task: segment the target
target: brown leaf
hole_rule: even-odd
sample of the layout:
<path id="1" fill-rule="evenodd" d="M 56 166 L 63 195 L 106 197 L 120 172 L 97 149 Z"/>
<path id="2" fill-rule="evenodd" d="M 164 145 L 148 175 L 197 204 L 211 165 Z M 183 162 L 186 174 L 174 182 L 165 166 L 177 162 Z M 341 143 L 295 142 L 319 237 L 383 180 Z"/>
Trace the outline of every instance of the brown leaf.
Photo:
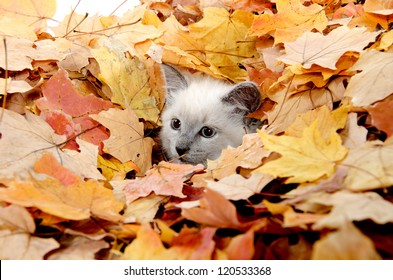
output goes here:
<path id="1" fill-rule="evenodd" d="M 186 196 L 182 193 L 183 183 L 186 180 L 196 172 L 201 172 L 204 168 L 201 164 L 196 166 L 185 164 L 177 164 L 166 162 L 161 162 L 148 171 L 146 172 L 146 176 L 142 178 L 138 178 L 129 182 L 124 188 L 124 193 L 126 197 L 127 203 L 129 203 L 141 197 L 146 197 L 152 192 L 158 195 L 174 196 L 182 198 Z"/>
<path id="2" fill-rule="evenodd" d="M 388 137 L 392 136 L 393 134 L 393 125 L 391 121 L 393 118 L 393 95 L 390 95 L 390 96 L 383 100 L 374 104 L 375 105 L 369 106 L 365 109 L 370 113 L 372 120 L 372 124 L 378 128 L 386 133 Z"/>
<path id="3" fill-rule="evenodd" d="M 315 260 L 317 259 L 322 260 L 377 260 L 381 259 L 374 246 L 372 241 L 353 225 L 350 223 L 345 223 L 342 227 L 335 232 L 329 234 L 325 237 L 317 241 L 314 246 L 311 258 Z"/>

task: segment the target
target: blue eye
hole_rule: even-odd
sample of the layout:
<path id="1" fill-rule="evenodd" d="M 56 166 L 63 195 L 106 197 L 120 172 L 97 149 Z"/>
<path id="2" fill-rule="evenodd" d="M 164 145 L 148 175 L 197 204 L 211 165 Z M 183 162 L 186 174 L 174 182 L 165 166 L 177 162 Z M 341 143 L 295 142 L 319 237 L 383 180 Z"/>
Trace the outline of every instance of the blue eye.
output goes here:
<path id="1" fill-rule="evenodd" d="M 202 128 L 199 133 L 202 137 L 209 138 L 213 137 L 216 133 L 217 132 L 213 129 L 209 127 L 206 127 L 206 126 Z"/>
<path id="2" fill-rule="evenodd" d="M 179 130 L 181 126 L 181 121 L 178 119 L 175 118 L 171 120 L 171 125 L 172 129 L 177 130 Z"/>

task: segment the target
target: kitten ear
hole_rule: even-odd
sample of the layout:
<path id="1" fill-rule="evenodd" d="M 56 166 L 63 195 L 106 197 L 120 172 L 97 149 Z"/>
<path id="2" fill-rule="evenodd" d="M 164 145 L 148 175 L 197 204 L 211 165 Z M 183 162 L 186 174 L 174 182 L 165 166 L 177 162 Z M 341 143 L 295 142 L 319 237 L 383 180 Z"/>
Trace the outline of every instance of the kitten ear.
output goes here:
<path id="1" fill-rule="evenodd" d="M 257 85 L 251 82 L 244 82 L 235 86 L 227 95 L 223 97 L 222 101 L 231 105 L 235 107 L 235 113 L 246 115 L 257 110 L 260 104 L 261 95 Z"/>
<path id="2" fill-rule="evenodd" d="M 178 70 L 171 66 L 167 64 L 162 64 L 161 67 L 166 83 L 166 88 L 169 93 L 175 90 L 182 88 L 187 88 L 188 84 L 185 78 Z"/>

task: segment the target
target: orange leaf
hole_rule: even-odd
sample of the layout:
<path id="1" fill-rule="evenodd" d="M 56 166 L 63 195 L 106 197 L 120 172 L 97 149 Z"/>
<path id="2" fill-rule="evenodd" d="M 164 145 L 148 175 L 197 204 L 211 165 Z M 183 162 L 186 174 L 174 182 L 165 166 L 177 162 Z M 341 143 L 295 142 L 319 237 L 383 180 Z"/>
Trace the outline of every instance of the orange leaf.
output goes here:
<path id="1" fill-rule="evenodd" d="M 80 178 L 68 169 L 64 167 L 49 153 L 44 153 L 37 161 L 34 166 L 34 171 L 41 173 L 46 174 L 60 181 L 65 185 L 71 185 L 76 184 L 80 182 Z"/>

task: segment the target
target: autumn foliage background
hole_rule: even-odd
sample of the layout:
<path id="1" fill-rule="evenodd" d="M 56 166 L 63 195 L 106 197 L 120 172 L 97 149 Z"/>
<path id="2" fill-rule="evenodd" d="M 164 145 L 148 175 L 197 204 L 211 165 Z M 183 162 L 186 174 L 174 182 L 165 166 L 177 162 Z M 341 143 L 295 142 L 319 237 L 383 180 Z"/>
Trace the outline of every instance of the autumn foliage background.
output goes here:
<path id="1" fill-rule="evenodd" d="M 49 31 L 45 23 L 56 13 L 55 0 L 1 0 L 0 5 L 0 33 L 4 39 L 0 46 L 0 94 L 3 101 L 0 124 L 0 259 L 391 259 L 393 255 L 393 94 L 393 29 L 393 1 L 269 0 L 204 0 L 146 1 L 121 17 L 71 14 Z M 235 82 L 251 80 L 259 84 L 264 100 L 262 107 L 252 116 L 265 121 L 259 133 L 246 135 L 241 147 L 225 149 L 220 158 L 203 166 L 180 165 L 164 161 L 156 136 L 161 124 L 159 118 L 164 105 L 164 84 L 160 69 L 161 62 Z"/>

